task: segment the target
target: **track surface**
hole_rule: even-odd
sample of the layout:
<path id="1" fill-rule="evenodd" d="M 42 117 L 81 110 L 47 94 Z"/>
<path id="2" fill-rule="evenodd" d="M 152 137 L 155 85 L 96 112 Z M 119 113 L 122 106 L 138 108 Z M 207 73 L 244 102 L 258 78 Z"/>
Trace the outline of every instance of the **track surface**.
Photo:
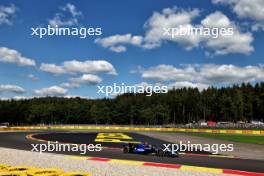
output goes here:
<path id="1" fill-rule="evenodd" d="M 250 160 L 231 158 L 222 158 L 199 156 L 192 156 L 182 155 L 178 158 L 171 158 L 150 156 L 131 154 L 125 154 L 119 149 L 104 148 L 101 152 L 87 152 L 87 156 L 101 157 L 117 159 L 136 160 L 144 161 L 149 162 L 154 162 L 176 164 L 180 164 L 196 166 L 217 168 L 239 170 L 254 172 L 264 172 L 264 161 L 254 160 Z M 31 140 L 25 137 L 30 134 L 35 134 L 34 137 L 52 141 L 56 141 L 82 144 L 85 143 L 95 143 L 94 140 L 97 134 L 95 133 L 64 133 L 58 132 L 49 132 L 49 136 L 46 132 L 32 132 L 4 132 L 0 133 L 0 147 L 4 147 L 31 151 L 32 149 L 31 144 L 38 144 L 46 142 L 42 142 Z M 124 133 L 134 138 L 132 140 L 141 141 L 146 141 L 152 144 L 159 145 L 166 142 L 157 139 L 134 133 Z M 119 143 L 103 143 L 102 142 L 103 146 L 114 147 L 119 147 L 123 145 Z M 80 155 L 79 152 L 55 152 L 58 153 L 72 155 Z"/>
<path id="2" fill-rule="evenodd" d="M 98 134 L 103 134 L 101 133 L 94 132 L 90 132 L 88 133 L 60 133 L 46 134 L 48 133 L 34 135 L 34 138 L 40 139 L 48 141 L 59 141 L 64 143 L 85 144 L 103 144 L 101 145 L 105 147 L 116 148 L 122 148 L 125 143 L 121 142 L 95 142 L 95 138 L 96 139 Z M 147 136 L 141 134 L 133 133 L 127 133 L 129 132 L 124 133 L 112 132 L 114 133 L 109 132 L 107 133 L 102 133 L 107 135 L 110 134 L 117 134 L 116 138 L 118 138 L 118 134 L 122 134 L 132 138 L 133 139 L 116 139 L 121 141 L 130 142 L 147 142 L 150 144 L 158 146 L 163 146 L 161 145 L 169 143 L 163 140 L 157 139 Z M 206 154 L 211 154 L 211 153 L 203 151 L 197 151 L 191 153 Z M 114 136 L 110 136 L 111 139 Z M 106 137 L 107 139 L 107 136 L 103 136 Z"/>

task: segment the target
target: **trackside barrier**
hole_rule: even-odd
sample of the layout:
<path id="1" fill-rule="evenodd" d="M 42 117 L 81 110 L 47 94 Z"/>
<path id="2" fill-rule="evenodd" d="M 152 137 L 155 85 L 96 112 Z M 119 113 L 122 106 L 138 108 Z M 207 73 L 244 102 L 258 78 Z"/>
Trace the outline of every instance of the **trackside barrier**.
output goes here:
<path id="1" fill-rule="evenodd" d="M 64 172 L 63 170 L 54 168 L 37 168 L 25 166 L 16 166 L 16 167 L 5 165 L 0 164 L 0 176 L 93 176 L 89 173 L 81 172 Z"/>
<path id="2" fill-rule="evenodd" d="M 260 135 L 264 135 L 264 130 L 243 130 L 223 129 L 197 129 L 177 128 L 155 128 L 131 127 L 111 126 L 74 126 L 70 125 L 72 126 L 29 126 L 13 127 L 1 129 L 0 127 L 0 131 L 25 130 L 45 130 L 52 129 L 50 130 L 68 129 L 75 130 L 73 129 L 80 130 L 104 130 L 123 131 L 149 131 L 168 132 L 182 132 L 201 133 L 212 133 L 231 134 L 247 134 Z"/>

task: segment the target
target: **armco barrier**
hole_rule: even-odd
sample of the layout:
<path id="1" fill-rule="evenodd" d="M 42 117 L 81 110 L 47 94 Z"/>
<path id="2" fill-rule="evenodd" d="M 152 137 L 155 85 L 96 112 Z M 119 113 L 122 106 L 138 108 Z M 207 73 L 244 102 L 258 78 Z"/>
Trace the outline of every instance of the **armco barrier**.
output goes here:
<path id="1" fill-rule="evenodd" d="M 13 127 L 0 129 L 0 131 L 24 130 L 46 130 L 50 129 L 57 130 L 63 129 L 61 130 L 75 130 L 73 129 L 80 130 L 102 130 L 123 131 L 147 131 L 168 132 L 190 132 L 194 133 L 198 132 L 203 133 L 211 133 L 232 134 L 247 134 L 260 135 L 264 135 L 264 130 L 244 130 L 224 129 L 198 129 L 178 128 L 153 128 L 147 127 L 149 128 L 137 127 L 133 127 L 113 126 L 77 126 L 70 125 L 72 126 L 27 126 Z"/>
<path id="2" fill-rule="evenodd" d="M 60 169 L 50 168 L 37 168 L 25 166 L 14 166 L 16 167 L 5 165 L 1 165 L 0 163 L 0 176 L 93 176 L 89 173 L 81 172 L 64 172 L 64 171 Z"/>

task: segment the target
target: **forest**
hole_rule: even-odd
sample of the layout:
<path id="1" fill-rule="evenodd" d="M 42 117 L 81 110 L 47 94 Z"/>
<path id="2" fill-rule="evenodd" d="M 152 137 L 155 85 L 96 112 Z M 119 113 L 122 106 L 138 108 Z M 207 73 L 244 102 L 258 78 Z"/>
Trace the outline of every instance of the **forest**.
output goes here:
<path id="1" fill-rule="evenodd" d="M 143 94 L 131 94 L 129 93 L 120 95 L 114 98 L 92 99 L 54 97 L 46 97 L 18 100 L 0 100 L 0 123 L 7 122 L 14 125 L 20 124 L 96 124 L 149 125 L 184 124 L 201 120 L 238 122 L 236 121 L 241 121 L 248 122 L 252 120 L 263 120 L 264 116 L 264 82 L 253 84 L 246 83 L 220 88 L 211 87 L 200 92 L 197 88 L 191 88 L 173 89 L 165 94 L 152 94 L 152 96 L 146 96 Z"/>

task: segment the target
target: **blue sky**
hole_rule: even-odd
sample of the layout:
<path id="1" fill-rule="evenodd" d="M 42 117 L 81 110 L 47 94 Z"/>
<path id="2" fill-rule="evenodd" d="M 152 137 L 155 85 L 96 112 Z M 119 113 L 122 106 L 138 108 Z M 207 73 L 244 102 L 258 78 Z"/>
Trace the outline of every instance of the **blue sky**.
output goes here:
<path id="1" fill-rule="evenodd" d="M 185 87 L 197 87 L 201 89 L 211 86 L 224 86 L 244 82 L 257 82 L 264 81 L 263 51 L 264 31 L 264 16 L 261 12 L 264 8 L 263 0 L 206 0 L 202 2 L 194 0 L 158 0 L 154 1 L 148 0 L 115 1 L 99 0 L 94 2 L 77 0 L 71 1 L 57 1 L 51 0 L 43 1 L 23 0 L 19 1 L 3 0 L 0 3 L 0 95 L 1 99 L 52 95 L 50 96 L 64 96 L 101 97 L 104 96 L 96 94 L 98 85 L 108 85 L 124 83 L 128 85 L 143 84 L 154 84 L 158 83 L 178 88 Z M 176 27 L 180 24 L 196 26 L 201 25 L 213 27 L 231 27 L 236 31 L 234 35 L 227 38 L 222 36 L 217 39 L 197 37 L 193 40 L 189 36 L 173 39 L 162 36 L 161 32 L 163 27 Z M 79 28 L 83 27 L 102 28 L 102 36 L 89 36 L 84 39 L 74 36 L 45 36 L 41 39 L 31 35 L 31 28 L 46 27 L 53 22 L 60 27 Z"/>

